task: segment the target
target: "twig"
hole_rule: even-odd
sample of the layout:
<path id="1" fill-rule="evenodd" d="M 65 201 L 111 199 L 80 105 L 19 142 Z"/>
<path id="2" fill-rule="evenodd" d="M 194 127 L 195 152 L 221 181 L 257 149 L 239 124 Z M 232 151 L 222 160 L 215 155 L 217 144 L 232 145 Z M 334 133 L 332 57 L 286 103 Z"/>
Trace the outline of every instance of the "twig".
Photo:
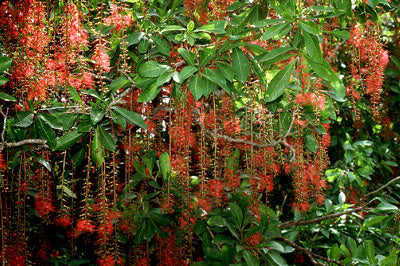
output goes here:
<path id="1" fill-rule="evenodd" d="M 288 239 L 281 236 L 279 236 L 278 239 L 282 241 L 291 246 L 297 250 L 299 250 L 303 252 L 310 258 L 314 265 L 325 265 L 325 264 L 315 261 L 315 258 L 329 263 L 334 263 L 338 265 L 343 266 L 343 265 L 340 261 L 333 259 L 327 258 L 314 253 L 314 252 L 311 251 L 306 249 L 303 247 L 293 242 Z"/>
<path id="2" fill-rule="evenodd" d="M 347 42 L 347 38 L 346 40 L 344 40 L 338 44 L 336 46 L 334 50 L 327 60 L 328 62 L 331 61 L 334 56 L 342 45 L 343 45 Z"/>
<path id="3" fill-rule="evenodd" d="M 364 196 L 367 198 L 373 194 L 375 194 L 379 192 L 390 185 L 390 184 L 399 180 L 400 180 L 400 176 L 397 177 L 391 180 L 387 183 L 376 190 L 369 193 Z"/>
<path id="4" fill-rule="evenodd" d="M 8 108 L 7 107 L 7 111 L 5 115 L 2 108 L 4 106 L 0 106 L 0 112 L 1 114 L 4 118 L 3 125 L 3 129 L 1 135 L 1 139 L 3 144 L 5 141 L 4 136 L 6 129 L 6 125 L 8 112 Z"/>
<path id="5" fill-rule="evenodd" d="M 122 103 L 122 98 L 123 98 L 129 94 L 136 86 L 136 82 L 125 72 L 121 70 L 118 71 L 123 74 L 132 84 L 131 86 L 119 95 L 109 104 L 107 108 L 107 111 L 108 113 L 112 106 Z"/>
<path id="6" fill-rule="evenodd" d="M 325 216 L 310 220 L 295 220 L 282 223 L 278 224 L 278 228 L 283 229 L 292 226 L 307 225 L 321 222 L 325 220 L 331 219 L 339 217 L 343 215 L 346 215 L 366 210 L 366 207 L 374 201 L 374 199 L 373 199 L 361 206 L 353 209 L 349 209 L 345 211 L 337 213 L 331 214 Z M 387 187 L 394 182 L 400 180 L 400 176 L 398 176 L 376 190 L 369 193 L 365 196 L 367 197 L 371 196 L 373 194 L 377 193 L 383 189 Z"/>

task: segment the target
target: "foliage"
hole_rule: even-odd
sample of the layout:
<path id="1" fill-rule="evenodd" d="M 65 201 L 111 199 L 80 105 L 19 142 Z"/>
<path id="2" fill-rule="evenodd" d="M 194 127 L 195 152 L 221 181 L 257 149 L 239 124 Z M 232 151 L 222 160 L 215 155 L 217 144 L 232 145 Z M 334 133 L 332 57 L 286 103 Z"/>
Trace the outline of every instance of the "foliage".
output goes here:
<path id="1" fill-rule="evenodd" d="M 302 265 L 396 265 L 398 261 L 398 207 L 400 196 L 398 192 L 399 125 L 397 104 L 400 99 L 398 33 L 398 1 L 343 1 L 187 0 L 61 1 L 4 1 L 0 7 L 0 72 L 2 129 L 0 151 L 1 260 L 4 265 L 93 265 Z"/>

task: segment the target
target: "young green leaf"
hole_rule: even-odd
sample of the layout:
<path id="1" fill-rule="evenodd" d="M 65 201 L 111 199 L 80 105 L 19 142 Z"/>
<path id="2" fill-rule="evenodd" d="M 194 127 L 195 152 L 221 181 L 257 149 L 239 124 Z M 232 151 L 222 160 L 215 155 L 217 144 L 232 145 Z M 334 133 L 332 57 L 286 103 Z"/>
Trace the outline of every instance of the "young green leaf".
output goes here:
<path id="1" fill-rule="evenodd" d="M 99 126 L 97 128 L 99 133 L 102 146 L 106 149 L 112 152 L 114 152 L 116 148 L 112 135 L 105 130 L 101 125 L 97 125 Z"/>
<path id="2" fill-rule="evenodd" d="M 97 128 L 93 135 L 91 146 L 91 156 L 93 161 L 97 167 L 99 170 L 104 161 L 104 157 L 102 148 L 101 143 L 100 136 L 98 131 Z"/>
<path id="3" fill-rule="evenodd" d="M 201 85 L 201 77 L 197 74 L 195 75 L 194 75 L 190 81 L 188 87 L 189 85 L 189 90 L 190 90 L 193 96 L 196 101 L 200 99 L 203 95 L 203 89 Z"/>
<path id="4" fill-rule="evenodd" d="M 159 165 L 164 181 L 168 181 L 168 179 L 170 171 L 170 158 L 168 153 L 166 152 L 165 152 L 161 154 L 159 160 Z"/>
<path id="5" fill-rule="evenodd" d="M 170 69 L 170 67 L 166 65 L 160 64 L 154 61 L 147 61 L 139 67 L 138 72 L 142 77 L 157 77 L 159 76 L 166 71 Z"/>
<path id="6" fill-rule="evenodd" d="M 68 149 L 77 142 L 83 137 L 84 133 L 79 133 L 78 131 L 74 131 L 61 136 L 57 141 L 57 145 L 55 149 L 56 150 L 66 150 Z"/>

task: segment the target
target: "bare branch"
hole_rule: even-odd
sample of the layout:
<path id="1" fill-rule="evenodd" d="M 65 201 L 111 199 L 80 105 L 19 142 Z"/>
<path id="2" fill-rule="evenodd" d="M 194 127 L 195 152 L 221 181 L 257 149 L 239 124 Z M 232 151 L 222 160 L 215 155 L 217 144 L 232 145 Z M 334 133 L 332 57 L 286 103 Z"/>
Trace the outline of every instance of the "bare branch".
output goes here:
<path id="1" fill-rule="evenodd" d="M 293 242 L 288 239 L 281 236 L 279 236 L 278 239 L 282 241 L 291 246 L 297 250 L 299 250 L 303 252 L 310 258 L 314 265 L 325 265 L 325 264 L 315 261 L 315 259 L 317 259 L 330 263 L 334 263 L 338 265 L 343 266 L 343 265 L 340 261 L 324 257 L 317 254 L 309 250 L 308 250 L 301 246 Z"/>
<path id="2" fill-rule="evenodd" d="M 17 142 L 7 143 L 2 142 L 4 143 L 1 144 L 1 149 L 5 148 L 3 147 L 8 148 L 17 147 L 30 144 L 31 145 L 41 145 L 46 148 L 49 148 L 46 140 L 38 139 L 28 139 Z"/>
<path id="3" fill-rule="evenodd" d="M 375 194 L 379 192 L 387 187 L 392 184 L 392 183 L 397 181 L 400 180 L 400 176 L 397 177 L 391 180 L 387 183 L 376 190 L 369 193 L 364 196 L 367 198 L 373 194 Z"/>

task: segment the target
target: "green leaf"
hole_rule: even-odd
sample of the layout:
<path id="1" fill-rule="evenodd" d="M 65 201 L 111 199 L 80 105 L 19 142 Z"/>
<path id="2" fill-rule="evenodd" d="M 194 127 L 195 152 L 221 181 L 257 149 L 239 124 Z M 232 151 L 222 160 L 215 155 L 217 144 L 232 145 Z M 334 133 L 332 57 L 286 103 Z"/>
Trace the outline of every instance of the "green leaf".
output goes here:
<path id="1" fill-rule="evenodd" d="M 339 260 L 340 258 L 340 252 L 341 254 L 339 246 L 336 244 L 334 244 L 330 250 L 330 256 L 328 256 L 332 259 Z"/>
<path id="2" fill-rule="evenodd" d="M 165 152 L 161 154 L 159 160 L 159 164 L 160 168 L 164 181 L 167 181 L 169 176 L 170 170 L 170 158 L 168 153 L 166 152 Z"/>
<path id="3" fill-rule="evenodd" d="M 80 165 L 85 158 L 87 148 L 85 144 L 78 152 L 77 152 L 73 155 L 72 159 L 73 165 L 73 167 L 76 167 Z"/>
<path id="4" fill-rule="evenodd" d="M 184 59 L 188 64 L 189 65 L 194 67 L 195 65 L 195 60 L 194 62 L 195 55 L 187 50 L 181 47 L 177 50 L 178 52 Z"/>
<path id="5" fill-rule="evenodd" d="M 36 128 L 38 132 L 40 137 L 46 140 L 48 145 L 52 148 L 55 148 L 57 144 L 57 140 L 56 135 L 52 128 L 46 123 L 41 119 L 40 118 L 35 120 L 35 128 Z"/>
<path id="6" fill-rule="evenodd" d="M 98 125 L 97 129 L 98 129 L 100 136 L 101 143 L 105 149 L 110 150 L 108 151 L 114 152 L 116 148 L 112 135 L 105 130 L 101 125 Z"/>
<path id="7" fill-rule="evenodd" d="M 41 113 L 37 114 L 37 117 L 41 119 L 47 123 L 51 128 L 59 130 L 63 130 L 62 124 L 58 117 L 52 115 L 47 113 Z"/>
<path id="8" fill-rule="evenodd" d="M 229 204 L 229 209 L 234 219 L 235 223 L 236 224 L 238 228 L 242 228 L 243 218 L 243 214 L 241 208 L 236 204 L 232 202 L 232 203 Z"/>
<path id="9" fill-rule="evenodd" d="M 102 120 L 105 115 L 106 111 L 105 109 L 99 109 L 95 107 L 92 107 L 90 115 L 90 117 L 93 123 L 93 125 L 95 125 Z"/>
<path id="10" fill-rule="evenodd" d="M 268 257 L 272 259 L 272 260 L 276 265 L 283 266 L 287 265 L 286 261 L 285 261 L 279 253 L 273 250 L 270 250 L 267 254 Z"/>
<path id="11" fill-rule="evenodd" d="M 132 84 L 132 82 L 128 80 L 125 76 L 121 76 L 112 81 L 110 85 L 110 89 L 112 93 L 115 93 L 118 89 L 125 88 Z"/>
<path id="12" fill-rule="evenodd" d="M 204 25 L 193 31 L 196 32 L 203 31 L 211 33 L 220 34 L 224 34 L 225 32 L 225 28 L 227 25 L 227 21 L 223 20 L 214 20 L 205 25 Z"/>
<path id="13" fill-rule="evenodd" d="M 93 135 L 91 146 L 91 158 L 99 170 L 104 161 L 104 157 L 101 144 L 100 136 L 98 130 L 96 130 Z"/>
<path id="14" fill-rule="evenodd" d="M 90 132 L 93 126 L 93 124 L 91 119 L 88 115 L 84 115 L 86 116 L 83 116 L 82 121 L 78 124 L 77 129 L 78 132 L 85 133 Z"/>
<path id="15" fill-rule="evenodd" d="M 295 67 L 296 60 L 294 60 L 284 68 L 277 73 L 274 77 L 269 84 L 267 90 L 266 88 L 266 92 L 264 100 L 267 102 L 271 102 L 275 100 L 281 96 L 284 92 L 288 85 L 290 80 L 290 78 Z"/>
<path id="16" fill-rule="evenodd" d="M 313 134 L 309 133 L 305 135 L 304 140 L 306 148 L 310 151 L 314 153 L 316 153 L 318 150 L 318 143 Z"/>
<path id="17" fill-rule="evenodd" d="M 374 210 L 374 211 L 387 212 L 396 212 L 398 210 L 398 206 L 397 208 L 396 206 L 389 203 L 385 201 L 382 201 L 382 202 L 378 204 L 378 205 Z"/>
<path id="18" fill-rule="evenodd" d="M 176 25 L 171 25 L 166 27 L 160 32 L 164 33 L 162 32 L 175 31 L 185 31 L 186 29 L 180 26 Z"/>
<path id="19" fill-rule="evenodd" d="M 5 71 L 11 66 L 13 59 L 9 57 L 1 56 L 0 57 L 0 73 L 1 73 Z"/>
<path id="20" fill-rule="evenodd" d="M 299 21 L 299 24 L 302 29 L 310 34 L 317 35 L 321 35 L 322 33 L 320 28 L 315 22 L 308 20 L 310 21 Z"/>
<path id="21" fill-rule="evenodd" d="M 114 106 L 113 109 L 121 115 L 127 120 L 127 122 L 133 125 L 136 125 L 144 129 L 147 129 L 147 126 L 144 121 L 142 117 L 138 114 L 134 112 L 118 107 Z"/>
<path id="22" fill-rule="evenodd" d="M 180 82 L 181 83 L 198 71 L 199 70 L 195 67 L 189 65 L 189 66 L 184 67 L 179 74 L 179 78 Z"/>
<path id="23" fill-rule="evenodd" d="M 363 228 L 368 228 L 373 226 L 377 224 L 379 224 L 387 217 L 383 216 L 375 216 L 373 217 L 369 217 L 365 220 L 363 224 Z"/>
<path id="24" fill-rule="evenodd" d="M 237 241 L 231 237 L 224 235 L 219 234 L 215 236 L 212 242 L 212 243 L 216 245 L 227 244 L 233 244 Z"/>
<path id="25" fill-rule="evenodd" d="M 307 52 L 307 53 L 315 62 L 322 63 L 323 58 L 318 39 L 316 36 L 308 34 L 307 32 L 303 32 L 303 36 Z"/>
<path id="26" fill-rule="evenodd" d="M 166 71 L 172 68 L 166 65 L 160 64 L 154 61 L 147 61 L 139 67 L 138 72 L 141 76 L 146 77 L 157 77 L 159 76 Z"/>
<path id="27" fill-rule="evenodd" d="M 167 40 L 159 36 L 154 36 L 153 39 L 156 47 L 159 52 L 164 55 L 168 57 L 170 56 L 170 45 Z"/>
<path id="28" fill-rule="evenodd" d="M 282 23 L 272 26 L 268 27 L 265 31 L 263 35 L 262 40 L 267 40 L 272 38 L 276 36 L 281 32 L 287 27 L 289 27 L 290 23 L 288 22 L 284 22 L 286 23 Z"/>
<path id="29" fill-rule="evenodd" d="M 223 74 L 225 78 L 231 82 L 233 82 L 235 72 L 232 66 L 224 62 L 219 63 L 219 62 L 215 64 L 218 68 Z"/>
<path id="30" fill-rule="evenodd" d="M 205 68 L 203 72 L 203 77 L 215 83 L 229 93 L 230 91 L 226 83 L 226 80 L 224 76 L 220 71 L 213 69 Z"/>
<path id="31" fill-rule="evenodd" d="M 163 73 L 158 77 L 156 82 L 156 86 L 160 86 L 164 84 L 169 82 L 171 79 L 173 75 L 174 71 L 172 68 L 171 70 L 169 70 Z"/>
<path id="32" fill-rule="evenodd" d="M 234 72 L 238 80 L 242 82 L 243 83 L 245 83 L 250 73 L 250 64 L 246 56 L 239 47 L 232 50 L 232 64 L 234 67 Z"/>
<path id="33" fill-rule="evenodd" d="M 376 265 L 375 252 L 375 246 L 373 241 L 371 240 L 365 240 L 364 244 L 366 249 L 368 259 L 371 264 L 372 265 Z"/>
<path id="34" fill-rule="evenodd" d="M 259 259 L 252 254 L 251 251 L 245 250 L 243 252 L 243 256 L 247 264 L 247 265 L 252 266 L 256 266 L 260 265 Z"/>
<path id="35" fill-rule="evenodd" d="M 207 224 L 210 226 L 223 227 L 227 226 L 226 225 L 224 221 L 225 219 L 223 217 L 219 216 L 212 216 L 208 218 Z"/>
<path id="36" fill-rule="evenodd" d="M 189 83 L 189 89 L 191 92 L 195 100 L 198 101 L 203 95 L 203 93 L 201 83 L 201 77 L 197 74 L 194 76 L 193 76 Z"/>
<path id="37" fill-rule="evenodd" d="M 5 84 L 10 80 L 0 75 L 0 86 L 4 85 Z"/>
<path id="38" fill-rule="evenodd" d="M 72 98 L 76 103 L 81 104 L 82 102 L 81 98 L 79 94 L 74 87 L 69 86 L 68 89 Z"/>
<path id="39" fill-rule="evenodd" d="M 62 192 L 63 193 L 68 196 L 75 199 L 77 198 L 76 194 L 74 193 L 73 192 L 70 188 L 66 187 L 67 186 L 58 185 L 56 188 L 61 190 Z"/>
<path id="40" fill-rule="evenodd" d="M 332 69 L 328 62 L 324 59 L 323 58 L 320 64 L 320 62 L 316 62 L 315 60 L 308 56 L 306 56 L 307 61 L 312 68 L 319 77 L 327 81 L 335 83 L 340 81 L 340 80 Z"/>
<path id="41" fill-rule="evenodd" d="M 216 52 L 216 46 L 210 46 L 212 47 L 207 47 L 200 51 L 199 64 L 199 66 L 200 68 L 206 65 L 214 56 Z"/>
<path id="42" fill-rule="evenodd" d="M 160 92 L 162 88 L 163 87 L 157 86 L 157 81 L 152 84 L 151 84 L 149 88 L 144 89 L 141 93 L 137 101 L 140 102 L 148 102 L 153 100 L 157 97 Z"/>
<path id="43" fill-rule="evenodd" d="M 265 88 L 267 88 L 267 79 L 263 69 L 261 67 L 259 63 L 254 57 L 250 57 L 251 65 L 251 67 L 253 71 L 259 79 L 259 80 L 264 87 Z"/>
<path id="44" fill-rule="evenodd" d="M 139 43 L 139 41 L 143 38 L 145 34 L 142 32 L 135 32 L 131 34 L 126 37 L 126 40 L 128 44 L 128 46 L 133 45 Z"/>
<path id="45" fill-rule="evenodd" d="M 294 50 L 294 48 L 292 47 L 278 47 L 280 48 L 276 48 L 269 52 L 258 57 L 259 58 L 258 60 L 260 63 L 268 61 L 273 59 L 281 55 L 290 51 Z"/>
<path id="46" fill-rule="evenodd" d="M 337 29 L 331 32 L 334 36 L 335 36 L 342 39 L 346 39 L 346 40 L 350 38 L 351 36 L 349 31 L 345 30 L 344 30 Z"/>
<path id="47" fill-rule="evenodd" d="M 49 162 L 42 157 L 42 156 L 35 153 L 32 153 L 32 155 L 36 160 L 36 161 L 42 165 L 50 172 L 51 172 L 51 166 Z"/>
<path id="48" fill-rule="evenodd" d="M 15 97 L 2 92 L 0 92 L 0 99 L 7 101 L 15 102 L 16 100 L 16 98 Z"/>
<path id="49" fill-rule="evenodd" d="M 21 127 L 26 127 L 30 126 L 33 122 L 34 114 L 30 112 L 18 112 L 17 114 L 17 118 L 15 121 L 14 126 Z"/>
<path id="50" fill-rule="evenodd" d="M 84 134 L 77 131 L 73 131 L 73 132 L 68 133 L 60 137 L 57 142 L 56 150 L 66 150 L 68 149 L 78 141 L 81 139 Z"/>

